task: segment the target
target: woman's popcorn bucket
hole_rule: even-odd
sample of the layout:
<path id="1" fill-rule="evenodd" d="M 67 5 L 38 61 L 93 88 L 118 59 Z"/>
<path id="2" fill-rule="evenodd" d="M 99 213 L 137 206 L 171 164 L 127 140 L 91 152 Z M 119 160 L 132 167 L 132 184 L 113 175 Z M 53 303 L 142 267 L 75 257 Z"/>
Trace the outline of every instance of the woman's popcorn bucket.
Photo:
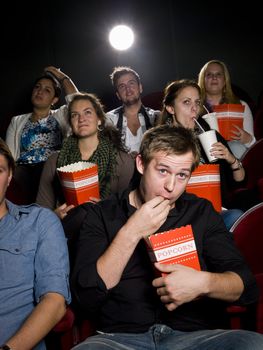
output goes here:
<path id="1" fill-rule="evenodd" d="M 61 167 L 57 169 L 58 175 L 60 179 L 62 186 L 65 198 L 68 205 L 72 204 L 76 206 L 89 201 L 91 197 L 100 199 L 99 191 L 98 172 L 98 168 L 97 164 L 92 163 L 88 162 L 78 162 L 72 164 Z"/>
<path id="2" fill-rule="evenodd" d="M 245 107 L 244 105 L 240 104 L 221 104 L 213 106 L 213 109 L 216 114 L 217 119 L 218 123 L 219 132 L 226 140 L 230 141 L 232 138 L 232 131 L 236 131 L 235 125 L 241 128 L 243 128 L 244 113 Z"/>
<path id="3" fill-rule="evenodd" d="M 186 187 L 186 191 L 194 194 L 199 197 L 208 199 L 213 204 L 215 211 L 221 212 L 222 203 L 221 196 L 220 179 L 219 164 L 201 164 L 197 168 L 192 174 L 188 183 Z"/>

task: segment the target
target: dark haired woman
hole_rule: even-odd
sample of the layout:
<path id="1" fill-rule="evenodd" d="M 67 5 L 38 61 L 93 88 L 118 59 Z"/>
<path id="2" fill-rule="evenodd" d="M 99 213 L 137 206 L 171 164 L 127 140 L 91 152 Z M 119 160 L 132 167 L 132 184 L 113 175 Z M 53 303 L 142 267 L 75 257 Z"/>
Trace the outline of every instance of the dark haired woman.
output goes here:
<path id="1" fill-rule="evenodd" d="M 196 129 L 196 119 L 198 118 L 201 107 L 201 99 L 200 88 L 195 81 L 186 79 L 170 82 L 164 90 L 163 109 L 157 124 L 166 124 L 179 125 L 194 130 Z M 218 142 L 214 143 L 211 150 L 211 155 L 215 156 L 220 167 L 221 188 L 222 202 L 223 207 L 232 210 L 223 210 L 222 215 L 228 230 L 236 220 L 243 212 L 241 209 L 236 209 L 236 207 L 232 205 L 230 193 L 242 183 L 245 179 L 245 171 L 238 159 L 233 155 L 223 137 L 218 132 L 217 135 Z M 209 162 L 201 145 L 201 163 L 208 164 Z M 200 118 L 199 121 L 205 130 L 210 128 L 205 121 Z"/>
<path id="2" fill-rule="evenodd" d="M 38 187 L 39 179 L 44 163 L 53 152 L 61 148 L 63 138 L 69 134 L 70 130 L 69 124 L 67 120 L 67 105 L 64 105 L 57 109 L 53 109 L 54 105 L 58 102 L 61 92 L 61 87 L 64 88 L 67 104 L 70 99 L 70 95 L 78 91 L 71 79 L 59 69 L 52 66 L 45 68 L 44 74 L 35 81 L 32 92 L 31 101 L 33 108 L 31 113 L 16 116 L 12 118 L 6 133 L 6 142 L 10 149 L 17 165 L 13 180 L 14 184 L 13 190 L 19 191 L 20 196 L 19 201 L 24 204 L 34 202 Z"/>

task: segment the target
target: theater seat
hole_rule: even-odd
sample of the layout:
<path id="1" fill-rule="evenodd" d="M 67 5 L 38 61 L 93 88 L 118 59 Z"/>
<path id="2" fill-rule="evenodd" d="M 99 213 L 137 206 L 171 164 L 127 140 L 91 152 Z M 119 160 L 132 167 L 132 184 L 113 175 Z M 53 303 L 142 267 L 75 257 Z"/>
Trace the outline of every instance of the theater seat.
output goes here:
<path id="1" fill-rule="evenodd" d="M 69 306 L 64 316 L 53 329 L 47 337 L 46 342 L 47 350 L 70 350 L 74 346 L 78 344 L 90 336 L 95 333 L 95 327 L 90 320 L 81 318 L 73 309 Z"/>
<path id="2" fill-rule="evenodd" d="M 233 234 L 234 240 L 246 260 L 248 265 L 255 276 L 260 290 L 260 297 L 258 302 L 255 307 L 250 309 L 236 306 L 232 306 L 228 308 L 229 315 L 231 316 L 231 324 L 232 328 L 246 328 L 255 330 L 260 333 L 263 333 L 263 261 L 262 257 L 263 237 L 263 202 L 262 202 L 247 210 L 243 215 L 239 217 L 230 230 Z"/>
<path id="3" fill-rule="evenodd" d="M 263 223 L 263 201 L 248 210 L 240 216 L 230 229 L 229 231 L 233 233 L 235 242 L 241 251 L 245 258 L 250 268 L 254 274 L 263 273 L 263 261 L 262 257 L 263 247 L 263 229 L 262 231 Z"/>
<path id="4" fill-rule="evenodd" d="M 245 169 L 247 181 L 245 186 L 236 190 L 232 193 L 232 207 L 237 207 L 242 209 L 245 211 L 255 205 L 262 201 L 260 190 L 260 179 L 263 178 L 263 139 L 260 139 L 249 148 L 243 155 L 241 159 L 244 169 Z"/>
<path id="5" fill-rule="evenodd" d="M 259 179 L 257 184 L 257 188 L 260 200 L 261 201 L 263 201 L 263 177 Z"/>
<path id="6" fill-rule="evenodd" d="M 259 106 L 258 106 L 256 111 L 254 115 L 254 133 L 257 140 L 263 138 L 263 92 L 261 95 L 261 100 Z"/>
<path id="7" fill-rule="evenodd" d="M 163 95 L 164 97 L 163 91 L 156 91 L 151 93 L 150 93 L 142 97 L 142 104 L 143 102 L 144 106 L 149 107 L 156 110 L 162 110 L 162 105 Z"/>
<path id="8" fill-rule="evenodd" d="M 262 138 L 252 145 L 243 155 L 241 160 L 244 167 L 246 171 L 248 179 L 247 188 L 250 189 L 255 188 L 259 179 L 259 178 L 263 177 L 263 138 Z"/>

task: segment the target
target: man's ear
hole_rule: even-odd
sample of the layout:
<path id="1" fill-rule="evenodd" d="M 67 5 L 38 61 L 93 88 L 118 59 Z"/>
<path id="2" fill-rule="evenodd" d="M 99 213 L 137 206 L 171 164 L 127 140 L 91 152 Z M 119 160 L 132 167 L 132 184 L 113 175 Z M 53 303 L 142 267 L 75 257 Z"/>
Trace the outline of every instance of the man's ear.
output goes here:
<path id="1" fill-rule="evenodd" d="M 116 95 L 119 100 L 121 101 L 121 98 L 118 92 L 116 90 Z"/>
<path id="2" fill-rule="evenodd" d="M 59 98 L 58 97 L 54 97 L 52 103 L 53 106 L 58 102 Z"/>
<path id="3" fill-rule="evenodd" d="M 142 175 L 144 172 L 144 165 L 140 154 L 139 153 L 136 157 L 136 165 L 138 172 Z"/>
<path id="4" fill-rule="evenodd" d="M 140 82 L 139 87 L 140 94 L 142 94 L 143 90 L 142 85 Z"/>
<path id="5" fill-rule="evenodd" d="M 13 175 L 12 171 L 10 170 L 8 178 L 8 187 L 12 179 Z"/>
<path id="6" fill-rule="evenodd" d="M 168 105 L 164 108 L 166 108 L 167 112 L 171 114 L 172 115 L 174 115 L 175 111 L 174 113 L 174 107 L 170 105 Z"/>

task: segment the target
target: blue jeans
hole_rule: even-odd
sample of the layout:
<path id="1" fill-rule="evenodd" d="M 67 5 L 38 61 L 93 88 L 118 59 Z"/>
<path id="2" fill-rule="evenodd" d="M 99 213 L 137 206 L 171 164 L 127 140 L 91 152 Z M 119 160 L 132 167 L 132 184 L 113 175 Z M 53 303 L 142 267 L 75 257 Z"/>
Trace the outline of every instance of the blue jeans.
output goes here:
<path id="1" fill-rule="evenodd" d="M 242 210 L 238 209 L 230 209 L 226 210 L 222 210 L 221 212 L 221 215 L 223 219 L 227 229 L 230 230 L 230 229 L 236 220 L 244 213 Z"/>
<path id="2" fill-rule="evenodd" d="M 102 333 L 88 338 L 83 342 L 72 348 L 75 350 L 160 350 L 242 350 L 263 350 L 263 335 L 255 332 L 240 330 L 206 330 L 191 332 L 176 331 L 164 325 L 156 324 L 150 328 L 146 333 Z"/>

